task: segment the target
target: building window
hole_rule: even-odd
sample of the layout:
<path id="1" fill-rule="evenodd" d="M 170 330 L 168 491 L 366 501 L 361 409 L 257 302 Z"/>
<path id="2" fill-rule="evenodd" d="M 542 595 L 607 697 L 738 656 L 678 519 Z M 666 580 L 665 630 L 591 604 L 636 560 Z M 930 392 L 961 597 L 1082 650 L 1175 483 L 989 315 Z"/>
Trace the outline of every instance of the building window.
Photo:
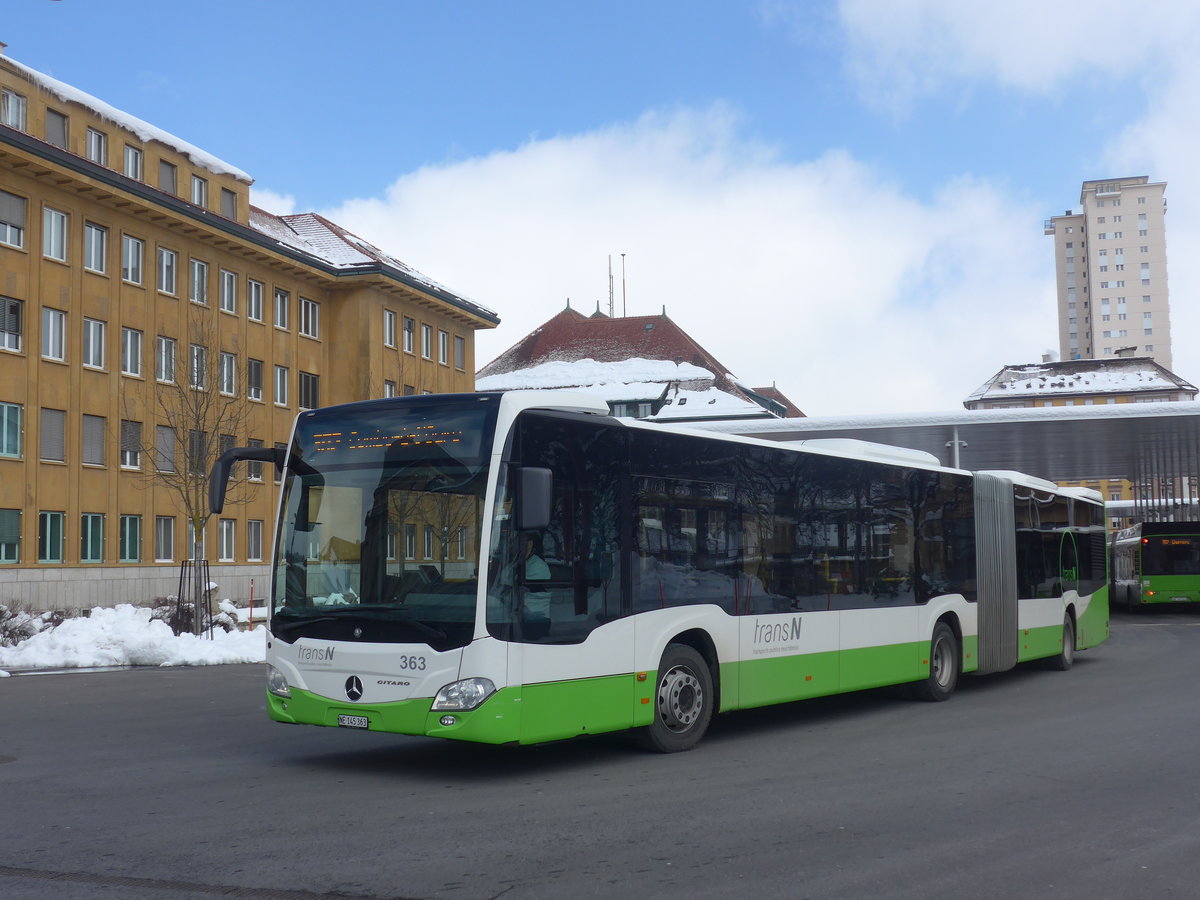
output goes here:
<path id="1" fill-rule="evenodd" d="M 22 349 L 23 302 L 14 298 L 0 296 L 0 349 L 18 352 Z"/>
<path id="2" fill-rule="evenodd" d="M 86 221 L 84 238 L 84 265 L 87 270 L 101 274 L 106 272 L 108 228 Z"/>
<path id="3" fill-rule="evenodd" d="M 288 367 L 275 365 L 274 370 L 274 404 L 281 406 L 286 406 L 288 401 L 287 391 L 288 385 Z"/>
<path id="4" fill-rule="evenodd" d="M 189 558 L 194 559 L 203 559 L 205 556 L 206 536 L 203 530 L 197 533 L 193 524 L 189 519 L 188 524 L 188 548 Z"/>
<path id="5" fill-rule="evenodd" d="M 301 371 L 298 376 L 299 404 L 300 408 L 313 409 L 319 407 L 319 375 L 313 374 Z"/>
<path id="6" fill-rule="evenodd" d="M 43 232 L 43 253 L 45 257 L 61 261 L 66 261 L 67 255 L 67 214 L 49 207 L 44 207 Z"/>
<path id="7" fill-rule="evenodd" d="M 207 381 L 207 348 L 200 345 L 192 344 L 190 347 L 189 386 L 200 391 L 206 389 Z"/>
<path id="8" fill-rule="evenodd" d="M 136 563 L 141 561 L 141 515 L 121 515 L 120 519 L 119 552 L 119 558 L 121 563 Z"/>
<path id="9" fill-rule="evenodd" d="M 129 328 L 122 328 L 121 369 L 123 374 L 138 377 L 142 376 L 142 331 Z"/>
<path id="10" fill-rule="evenodd" d="M 415 320 L 409 317 L 404 317 L 403 322 L 403 351 L 410 353 L 414 353 L 414 342 Z"/>
<path id="11" fill-rule="evenodd" d="M 39 563 L 63 563 L 65 513 L 59 512 L 41 511 L 39 515 L 38 559 Z"/>
<path id="12" fill-rule="evenodd" d="M 468 530 L 467 526 L 458 526 L 457 537 L 456 558 L 460 560 L 465 560 L 467 556 Z"/>
<path id="13" fill-rule="evenodd" d="M 237 314 L 237 274 L 229 270 L 221 269 L 219 273 L 220 291 L 220 310 L 228 313 Z"/>
<path id="14" fill-rule="evenodd" d="M 258 460 L 249 460 L 247 463 L 247 477 L 249 481 L 260 482 L 263 480 L 263 462 Z M 262 448 L 264 445 L 262 440 L 258 439 L 248 439 L 247 446 L 253 448 Z"/>
<path id="15" fill-rule="evenodd" d="M 27 101 L 26 97 L 5 88 L 0 95 L 0 124 L 25 132 L 27 124 Z"/>
<path id="16" fill-rule="evenodd" d="M 459 335 L 454 338 L 454 364 L 456 369 L 461 370 L 465 370 L 465 339 Z"/>
<path id="17" fill-rule="evenodd" d="M 24 232 L 26 224 L 26 200 L 16 195 L 0 190 L 0 243 L 19 248 L 24 247 Z"/>
<path id="18" fill-rule="evenodd" d="M 396 397 L 396 382 L 389 380 L 384 380 L 384 387 L 383 396 L 386 398 Z"/>
<path id="19" fill-rule="evenodd" d="M 287 445 L 281 442 L 277 442 L 273 444 L 278 458 L 282 459 L 286 455 Z M 274 484 L 280 484 L 282 476 L 278 467 L 273 467 L 274 475 Z"/>
<path id="20" fill-rule="evenodd" d="M 90 513 L 82 513 L 81 518 L 81 540 L 80 563 L 101 563 L 104 559 L 104 514 Z"/>
<path id="21" fill-rule="evenodd" d="M 395 347 L 396 333 L 396 313 L 390 310 L 384 310 L 384 317 L 383 321 L 384 327 L 384 344 L 388 347 Z"/>
<path id="22" fill-rule="evenodd" d="M 143 155 L 140 149 L 127 144 L 124 146 L 124 164 L 123 168 L 124 174 L 128 177 L 139 181 L 143 180 Z"/>
<path id="23" fill-rule="evenodd" d="M 175 519 L 169 516 L 156 516 L 155 525 L 155 562 L 172 562 L 174 557 L 174 541 Z"/>
<path id="24" fill-rule="evenodd" d="M 143 281 L 144 242 L 140 239 L 123 234 L 122 273 L 123 280 L 134 284 L 142 285 Z"/>
<path id="25" fill-rule="evenodd" d="M 68 117 L 64 114 L 55 110 L 47 109 L 45 121 L 45 138 L 47 142 L 64 149 L 68 148 Z"/>
<path id="26" fill-rule="evenodd" d="M 203 207 L 208 207 L 208 181 L 200 176 L 192 174 L 191 179 L 191 202 L 196 205 Z"/>
<path id="27" fill-rule="evenodd" d="M 405 533 L 405 558 L 410 560 L 416 558 L 416 526 L 412 523 L 406 523 L 404 527 Z"/>
<path id="28" fill-rule="evenodd" d="M 18 563 L 20 559 L 20 523 L 21 511 L 17 509 L 0 509 L 0 563 Z"/>
<path id="29" fill-rule="evenodd" d="M 101 321 L 85 318 L 83 322 L 82 351 L 82 365 L 86 367 L 100 369 L 104 368 L 105 360 L 105 323 Z"/>
<path id="30" fill-rule="evenodd" d="M 432 325 L 421 325 L 421 356 L 425 359 L 432 359 L 432 352 L 433 330 Z"/>
<path id="31" fill-rule="evenodd" d="M 156 380 L 165 383 L 174 383 L 175 379 L 176 357 L 176 344 L 175 340 L 167 337 L 159 336 L 156 342 Z"/>
<path id="32" fill-rule="evenodd" d="M 176 472 L 176 450 L 177 442 L 175 430 L 171 427 L 157 424 L 156 429 L 155 460 L 155 470 L 162 472 Z"/>
<path id="33" fill-rule="evenodd" d="M 208 263 L 194 259 L 190 259 L 189 270 L 189 298 L 192 302 L 202 305 L 208 305 L 208 276 L 209 268 Z"/>
<path id="34" fill-rule="evenodd" d="M 443 365 L 448 365 L 449 361 L 449 334 L 442 330 L 438 330 L 438 362 Z"/>
<path id="35" fill-rule="evenodd" d="M 159 172 L 158 185 L 161 190 L 174 195 L 178 195 L 177 167 L 173 164 L 164 160 L 160 160 L 159 165 Z"/>
<path id="36" fill-rule="evenodd" d="M 191 429 L 188 436 L 188 471 L 192 474 L 205 474 L 207 435 L 205 431 L 197 429 Z"/>
<path id="37" fill-rule="evenodd" d="M 218 562 L 233 562 L 235 558 L 235 547 L 236 519 L 221 518 L 218 525 Z"/>
<path id="38" fill-rule="evenodd" d="M 40 459 L 44 461 L 59 462 L 65 462 L 65 411 L 54 409 L 42 408 L 41 412 L 40 447 Z"/>
<path id="39" fill-rule="evenodd" d="M 424 528 L 423 537 L 423 559 L 430 560 L 434 558 L 434 526 L 426 524 Z"/>
<path id="40" fill-rule="evenodd" d="M 0 457 L 15 458 L 20 458 L 22 454 L 23 416 L 23 408 L 20 404 L 0 403 Z"/>
<path id="41" fill-rule="evenodd" d="M 290 296 L 287 291 L 276 289 L 274 297 L 274 323 L 277 328 L 287 329 L 289 324 L 289 318 Z"/>
<path id="42" fill-rule="evenodd" d="M 88 159 L 103 166 L 108 166 L 108 139 L 105 133 L 89 127 L 86 134 L 86 154 Z"/>
<path id="43" fill-rule="evenodd" d="M 262 322 L 263 318 L 263 305 L 264 287 L 263 283 L 253 280 L 248 280 L 247 312 L 247 316 L 250 320 Z"/>
<path id="44" fill-rule="evenodd" d="M 157 275 L 157 290 L 170 295 L 176 294 L 177 274 L 177 252 L 159 246 L 157 253 L 158 260 Z"/>
<path id="45" fill-rule="evenodd" d="M 260 562 L 263 558 L 263 520 L 252 519 L 247 521 L 247 561 Z"/>
<path id="46" fill-rule="evenodd" d="M 221 188 L 221 214 L 227 218 L 236 220 L 237 216 L 237 194 L 233 191 L 227 188 Z"/>
<path id="47" fill-rule="evenodd" d="M 65 360 L 65 335 L 66 313 L 60 310 L 44 307 L 42 311 L 42 356 L 47 359 L 61 361 Z"/>
<path id="48" fill-rule="evenodd" d="M 226 395 L 234 395 L 236 388 L 236 358 L 234 354 L 222 351 L 220 355 L 219 380 L 219 392 Z"/>
<path id="49" fill-rule="evenodd" d="M 299 297 L 299 334 L 314 338 L 319 338 L 319 316 L 320 308 L 317 302 L 301 297 Z"/>
<path id="50" fill-rule="evenodd" d="M 252 359 L 248 359 L 247 364 L 247 395 L 250 400 L 261 401 L 263 396 L 263 364 L 261 360 Z"/>
<path id="51" fill-rule="evenodd" d="M 140 468 L 142 423 L 128 420 L 122 420 L 120 436 L 121 458 L 121 463 L 122 468 L 135 469 Z"/>

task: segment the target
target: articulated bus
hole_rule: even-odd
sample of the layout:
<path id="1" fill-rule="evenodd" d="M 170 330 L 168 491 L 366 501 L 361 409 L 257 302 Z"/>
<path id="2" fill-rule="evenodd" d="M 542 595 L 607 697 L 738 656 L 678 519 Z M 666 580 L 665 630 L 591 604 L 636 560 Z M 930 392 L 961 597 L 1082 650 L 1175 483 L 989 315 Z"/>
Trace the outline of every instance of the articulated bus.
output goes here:
<path id="1" fill-rule="evenodd" d="M 287 449 L 237 448 L 225 453 L 212 470 L 210 505 L 220 511 L 231 467 L 238 460 L 273 461 L 282 474 L 267 649 L 267 701 L 272 720 L 494 743 L 534 743 L 635 728 L 647 746 L 665 752 L 691 749 L 717 713 L 887 685 L 909 684 L 920 699 L 946 700 L 963 673 L 995 673 L 1038 658 L 1059 670 L 1108 636 L 1105 519 L 1100 495 L 1012 472 L 969 472 L 941 467 L 931 454 L 854 442 L 780 443 L 611 417 L 603 400 L 557 392 L 520 391 L 392 398 L 301 412 Z"/>
<path id="2" fill-rule="evenodd" d="M 1113 537 L 1111 554 L 1112 600 L 1130 607 L 1140 605 L 1200 602 L 1200 522 L 1186 521 L 1182 522 L 1152 522 L 1138 523 L 1119 532 Z"/>

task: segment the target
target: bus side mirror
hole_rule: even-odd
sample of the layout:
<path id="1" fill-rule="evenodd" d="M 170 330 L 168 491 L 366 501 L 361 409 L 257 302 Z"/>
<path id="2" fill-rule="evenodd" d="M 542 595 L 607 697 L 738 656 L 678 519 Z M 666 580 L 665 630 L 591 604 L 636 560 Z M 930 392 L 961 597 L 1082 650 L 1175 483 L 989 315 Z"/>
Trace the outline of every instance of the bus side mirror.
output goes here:
<path id="1" fill-rule="evenodd" d="M 550 469 L 537 467 L 523 467 L 518 470 L 517 530 L 538 530 L 546 528 L 550 521 L 552 486 L 552 473 Z"/>
<path id="2" fill-rule="evenodd" d="M 230 470 L 235 461 L 242 460 L 269 462 L 275 466 L 277 472 L 282 472 L 285 459 L 285 450 L 272 448 L 241 447 L 228 450 L 217 459 L 212 468 L 209 481 L 209 504 L 212 514 L 218 514 L 222 512 L 226 495 Z"/>

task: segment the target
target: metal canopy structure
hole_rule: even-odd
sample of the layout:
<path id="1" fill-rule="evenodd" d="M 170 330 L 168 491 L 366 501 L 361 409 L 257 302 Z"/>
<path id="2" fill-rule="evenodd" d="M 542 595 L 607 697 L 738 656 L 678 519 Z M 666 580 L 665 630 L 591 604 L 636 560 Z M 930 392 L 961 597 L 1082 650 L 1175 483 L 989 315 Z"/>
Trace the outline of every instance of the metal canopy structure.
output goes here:
<path id="1" fill-rule="evenodd" d="M 782 419 L 694 424 L 705 429 L 782 441 L 798 441 L 827 438 L 850 438 L 918 449 L 931 453 L 945 465 L 969 470 L 994 469 L 1019 471 L 1058 482 L 1125 478 L 1135 485 L 1135 519 L 1144 520 L 1165 517 L 1173 506 L 1185 505 L 1194 498 L 1191 480 L 1200 475 L 1200 402 L 1162 402 L 1065 407 L 971 410 L 937 413 Z"/>

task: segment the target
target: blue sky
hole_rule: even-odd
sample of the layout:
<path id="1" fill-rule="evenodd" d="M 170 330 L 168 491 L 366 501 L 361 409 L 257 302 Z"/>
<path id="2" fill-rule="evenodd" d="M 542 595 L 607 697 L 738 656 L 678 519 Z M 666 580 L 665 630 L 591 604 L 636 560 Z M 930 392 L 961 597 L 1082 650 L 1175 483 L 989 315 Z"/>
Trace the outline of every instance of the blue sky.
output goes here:
<path id="1" fill-rule="evenodd" d="M 502 316 L 502 327 L 479 337 L 480 366 L 570 302 L 587 312 L 608 301 L 607 257 L 625 252 L 630 315 L 666 311 L 738 375 L 755 384 L 777 383 L 803 410 L 816 415 L 951 408 L 1003 365 L 1034 360 L 1056 344 L 1051 241 L 1041 233 L 1041 220 L 1073 206 L 1083 179 L 1140 174 L 1168 182 L 1168 230 L 1176 372 L 1195 382 L 1200 376 L 1189 302 L 1200 282 L 1186 247 L 1196 235 L 1200 181 L 1193 172 L 1199 15 L 1186 3 L 1157 2 L 1130 26 L 1128 4 L 1110 0 L 969 4 L 948 0 L 578 3 L 210 2 L 167 18 L 162 3 L 24 0 L 6 11 L 0 34 L 9 56 L 192 142 L 254 176 L 256 201 L 275 212 L 318 210 Z"/>

